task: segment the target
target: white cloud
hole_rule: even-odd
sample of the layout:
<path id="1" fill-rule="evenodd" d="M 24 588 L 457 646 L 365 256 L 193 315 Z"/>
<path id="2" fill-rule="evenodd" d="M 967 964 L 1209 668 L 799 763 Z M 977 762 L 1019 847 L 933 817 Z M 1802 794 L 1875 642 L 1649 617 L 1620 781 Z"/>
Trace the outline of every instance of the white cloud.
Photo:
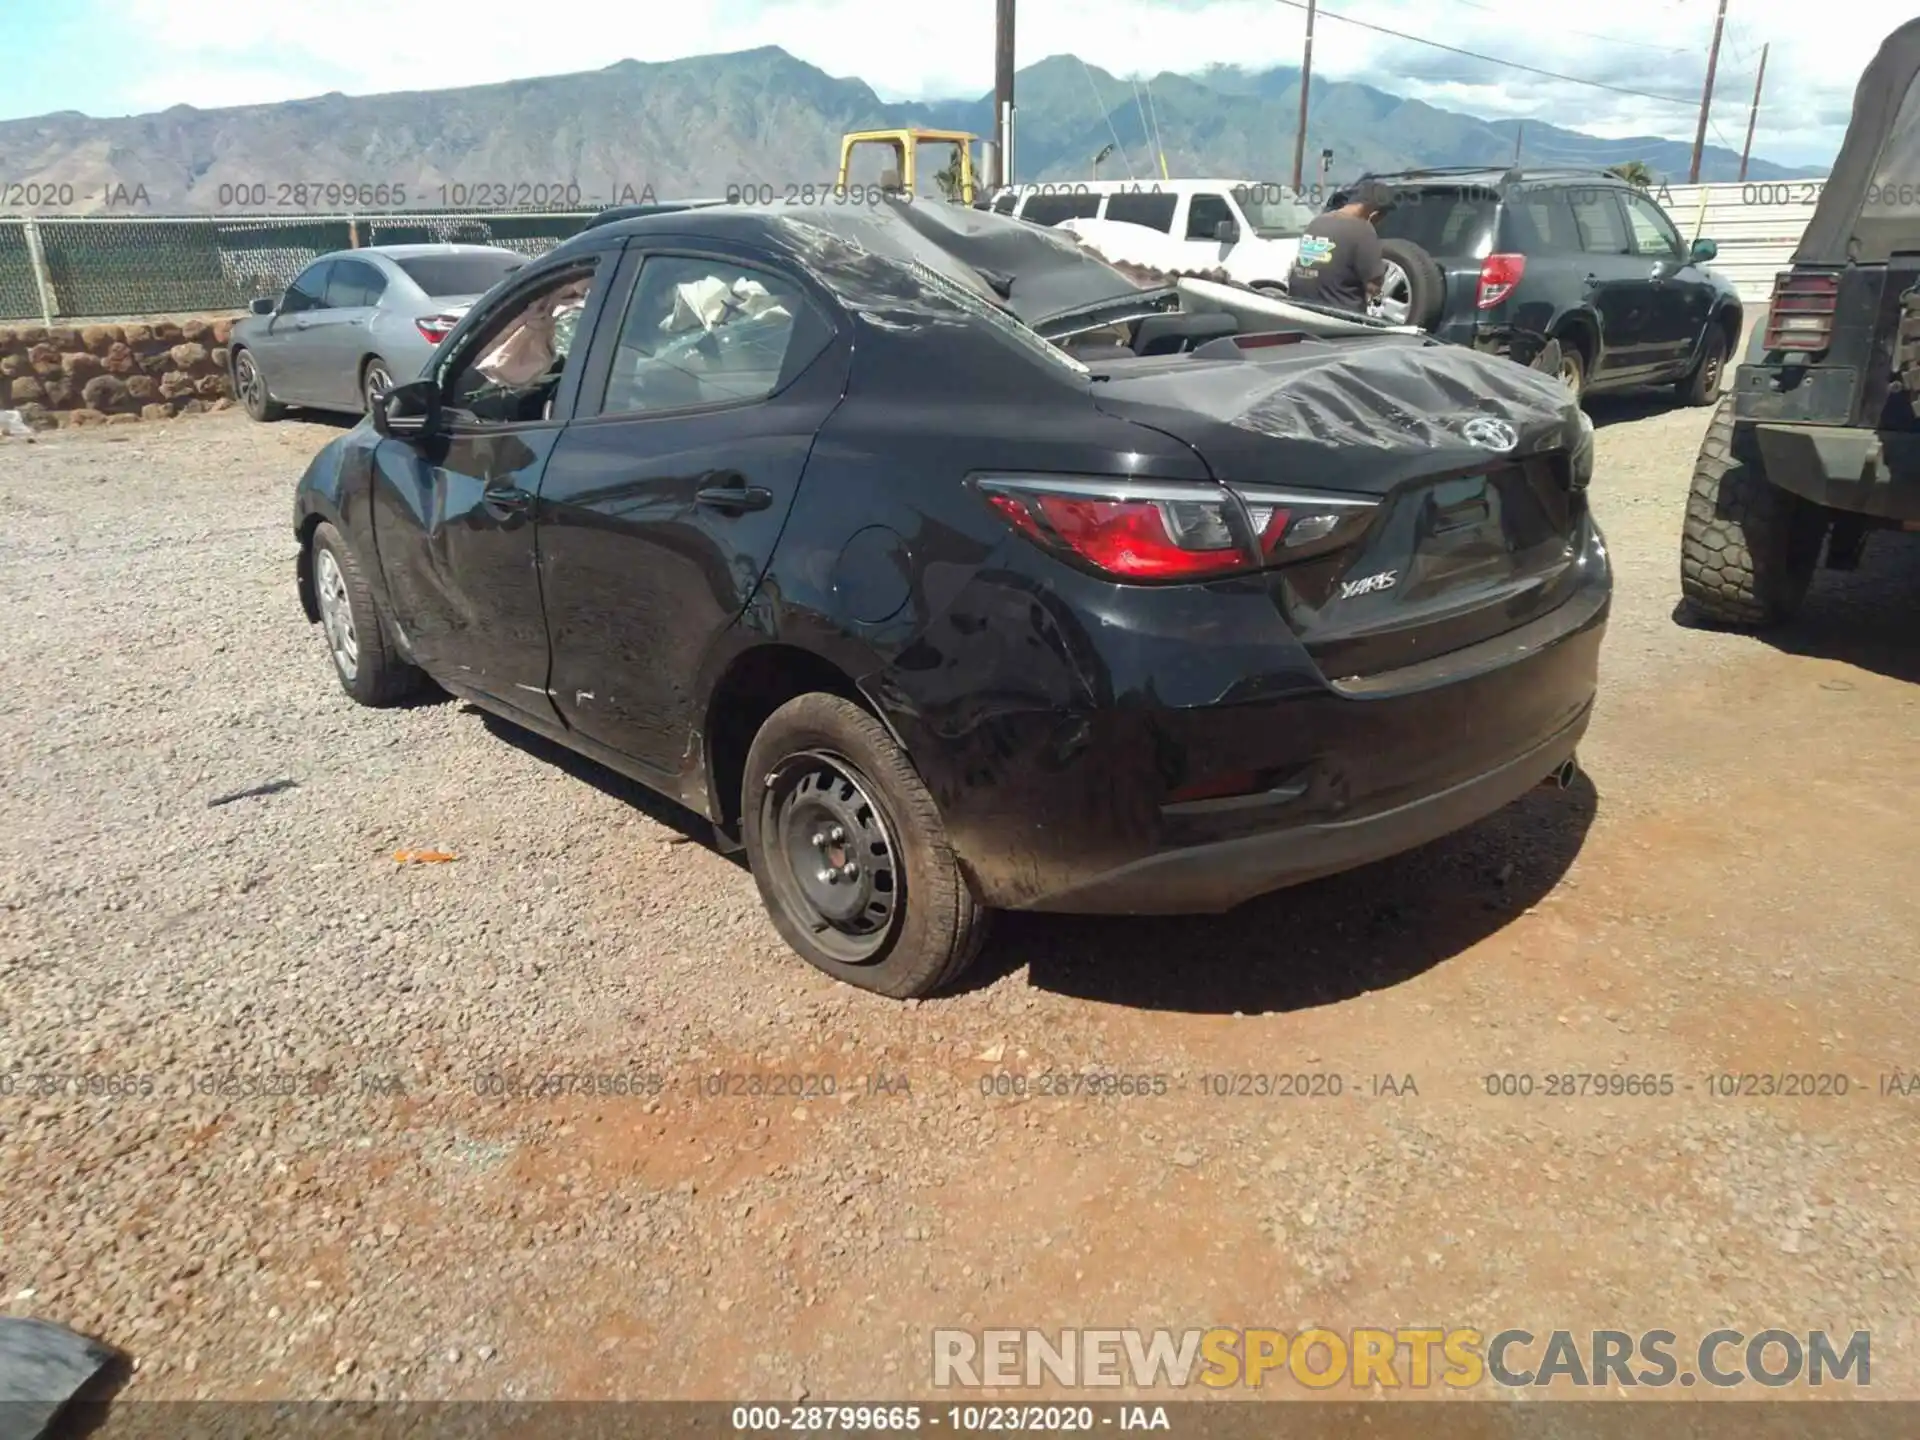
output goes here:
<path id="1" fill-rule="evenodd" d="M 207 0 L 138 0 L 124 7 L 126 25 L 152 48 L 142 79 L 126 93 L 131 110 L 224 97 L 238 104 L 339 90 L 356 93 L 420 89 L 594 69 L 628 57 L 649 61 L 776 44 L 836 75 L 858 76 L 888 99 L 980 94 L 992 88 L 993 0 L 902 6 L 891 0 L 714 0 L 665 8 L 589 0 L 533 13 L 523 1 L 282 0 L 243 8 Z M 1337 0 L 1320 16 L 1315 45 L 1316 71 L 1486 116 L 1525 116 L 1606 136 L 1653 132 L 1690 139 L 1713 18 L 1713 0 L 1612 0 L 1604 6 L 1545 5 L 1536 0 Z M 1885 34 L 1908 17 L 1908 0 L 1846 0 L 1844 22 L 1818 23 L 1801 0 L 1740 0 L 1722 57 L 1710 140 L 1739 145 L 1760 44 L 1774 40 L 1756 151 L 1784 159 L 1825 158 L 1841 131 L 1818 116 L 1848 107 L 1858 74 Z M 1121 75 L 1195 71 L 1222 61 L 1254 68 L 1299 62 L 1305 14 L 1280 0 L 1022 0 L 1017 38 L 1019 64 L 1066 51 Z M 1338 14 L 1450 45 L 1687 102 L 1663 103 L 1504 70 L 1341 22 Z"/>

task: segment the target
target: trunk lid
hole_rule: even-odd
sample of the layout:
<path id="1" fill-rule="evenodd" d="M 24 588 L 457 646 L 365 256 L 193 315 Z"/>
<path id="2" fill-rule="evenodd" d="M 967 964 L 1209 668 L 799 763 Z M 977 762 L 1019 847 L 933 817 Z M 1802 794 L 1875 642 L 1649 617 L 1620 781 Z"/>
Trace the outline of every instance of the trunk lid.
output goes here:
<path id="1" fill-rule="evenodd" d="M 1560 605 L 1578 584 L 1578 544 L 1591 456 L 1591 427 L 1557 381 L 1502 359 L 1404 336 L 1241 347 L 1250 337 L 1219 341 L 1165 361 L 1120 362 L 1093 389 L 1100 407 L 1188 442 L 1246 506 L 1255 532 L 1285 533 L 1261 574 L 1277 607 L 1329 679 L 1369 676 L 1422 661 L 1517 628 Z M 1295 523 L 1268 528 L 1268 516 L 1284 507 Z"/>

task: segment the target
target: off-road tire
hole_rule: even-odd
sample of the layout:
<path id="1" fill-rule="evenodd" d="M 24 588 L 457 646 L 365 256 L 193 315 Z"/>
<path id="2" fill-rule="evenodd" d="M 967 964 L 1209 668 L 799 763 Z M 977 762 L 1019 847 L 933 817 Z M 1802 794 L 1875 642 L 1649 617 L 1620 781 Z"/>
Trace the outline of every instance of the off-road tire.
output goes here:
<path id="1" fill-rule="evenodd" d="M 354 672 L 349 676 L 335 652 L 324 622 L 320 628 L 329 645 L 329 656 L 344 691 L 359 704 L 376 708 L 395 705 L 424 693 L 430 684 L 424 672 L 401 658 L 390 638 L 375 597 L 351 549 L 334 526 L 323 521 L 316 529 L 311 540 L 315 594 L 325 608 L 320 594 L 323 552 L 331 557 L 343 582 L 345 603 L 351 615 L 358 654 Z"/>
<path id="2" fill-rule="evenodd" d="M 1797 610 L 1809 586 L 1830 521 L 1825 509 L 1768 482 L 1760 468 L 1733 455 L 1733 402 L 1724 397 L 1699 451 L 1685 513 L 1681 562 L 1681 590 L 1686 604 L 1695 617 L 1719 626 L 1756 629 L 1784 622 Z"/>
<path id="3" fill-rule="evenodd" d="M 753 740 L 746 761 L 741 810 L 745 851 L 766 909 L 783 938 L 797 954 L 837 980 L 897 999 L 921 997 L 950 984 L 976 959 L 993 913 L 978 903 L 956 861 L 935 803 L 909 760 L 878 720 L 853 702 L 825 693 L 808 693 L 784 704 L 767 719 Z M 863 790 L 882 810 L 895 847 L 902 899 L 884 950 L 859 963 L 846 963 L 823 950 L 802 915 L 780 894 L 771 846 L 781 843 L 763 812 L 772 778 L 784 761 L 807 752 L 830 754 L 856 771 Z"/>
<path id="4" fill-rule="evenodd" d="M 1682 404 L 1693 407 L 1702 407 L 1716 403 L 1720 395 L 1730 348 L 1726 335 L 1717 322 L 1713 323 L 1708 330 L 1700 360 L 1692 370 L 1675 385 L 1676 395 Z"/>

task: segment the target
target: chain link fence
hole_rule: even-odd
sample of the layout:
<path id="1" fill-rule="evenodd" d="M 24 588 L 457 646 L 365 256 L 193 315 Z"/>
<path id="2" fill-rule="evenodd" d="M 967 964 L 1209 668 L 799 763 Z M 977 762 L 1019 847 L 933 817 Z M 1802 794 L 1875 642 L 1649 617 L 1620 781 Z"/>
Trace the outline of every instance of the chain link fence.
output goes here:
<path id="1" fill-rule="evenodd" d="M 358 216 L 125 218 L 0 219 L 0 321 L 118 318 L 193 312 L 244 311 L 253 297 L 279 295 L 307 264 L 324 253 L 368 246 L 451 242 L 497 245 L 534 257 L 582 230 L 591 212 L 479 213 Z"/>

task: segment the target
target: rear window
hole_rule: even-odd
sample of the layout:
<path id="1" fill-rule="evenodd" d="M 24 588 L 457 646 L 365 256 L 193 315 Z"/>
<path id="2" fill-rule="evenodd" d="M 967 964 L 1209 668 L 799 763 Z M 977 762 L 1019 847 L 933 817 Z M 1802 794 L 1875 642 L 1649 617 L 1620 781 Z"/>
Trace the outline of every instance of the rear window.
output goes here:
<path id="1" fill-rule="evenodd" d="M 1382 238 L 1408 241 L 1437 256 L 1472 254 L 1487 235 L 1494 216 L 1495 199 L 1488 193 L 1456 189 L 1423 188 L 1399 190 L 1396 207 L 1380 218 L 1376 227 Z"/>
<path id="2" fill-rule="evenodd" d="M 526 263 L 525 257 L 511 254 L 465 254 L 411 257 L 395 261 L 400 269 L 430 297 L 473 295 L 482 294 Z"/>
<path id="3" fill-rule="evenodd" d="M 1506 229 L 1501 248 L 1506 251 L 1532 255 L 1577 252 L 1583 247 L 1567 192 L 1560 187 L 1509 191 L 1505 205 Z"/>
<path id="4" fill-rule="evenodd" d="M 1154 193 L 1116 193 L 1108 199 L 1105 218 L 1109 220 L 1145 225 L 1164 233 L 1171 233 L 1178 197 L 1172 194 Z"/>
<path id="5" fill-rule="evenodd" d="M 1073 218 L 1094 218 L 1098 213 L 1101 197 L 1096 194 L 1081 192 L 1054 192 L 1029 195 L 1019 217 L 1038 225 L 1051 226 Z"/>

